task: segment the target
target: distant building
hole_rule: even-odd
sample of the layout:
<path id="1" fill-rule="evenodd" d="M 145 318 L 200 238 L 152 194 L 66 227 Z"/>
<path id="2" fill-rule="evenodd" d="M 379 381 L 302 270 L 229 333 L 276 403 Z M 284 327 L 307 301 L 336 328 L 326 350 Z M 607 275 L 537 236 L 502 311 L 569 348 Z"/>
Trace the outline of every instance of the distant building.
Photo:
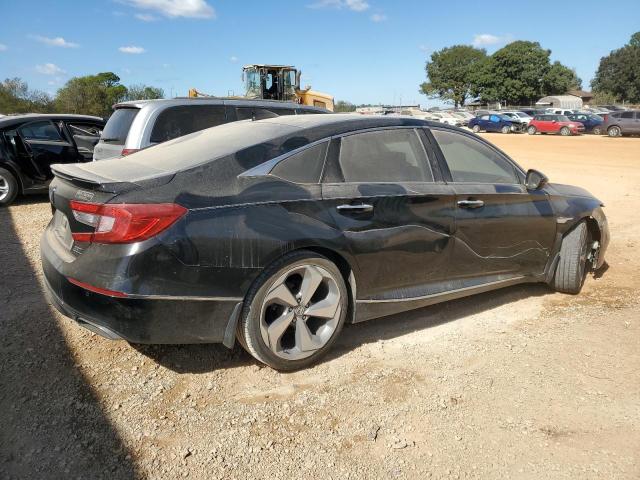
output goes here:
<path id="1" fill-rule="evenodd" d="M 537 107 L 548 107 L 568 109 L 572 110 L 575 109 L 583 109 L 583 101 L 580 97 L 572 95 L 556 95 L 554 96 L 546 96 L 537 101 L 536 104 Z"/>
<path id="2" fill-rule="evenodd" d="M 578 97 L 582 100 L 583 104 L 588 104 L 593 99 L 593 95 L 592 92 L 588 92 L 583 90 L 570 90 L 567 95 Z"/>

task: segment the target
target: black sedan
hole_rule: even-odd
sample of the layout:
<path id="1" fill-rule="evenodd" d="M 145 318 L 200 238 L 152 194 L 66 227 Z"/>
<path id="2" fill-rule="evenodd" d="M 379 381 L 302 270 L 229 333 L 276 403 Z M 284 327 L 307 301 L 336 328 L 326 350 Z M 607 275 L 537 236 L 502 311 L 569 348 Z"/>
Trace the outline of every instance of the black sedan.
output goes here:
<path id="1" fill-rule="evenodd" d="M 307 366 L 322 356 L 336 339 L 345 322 L 357 322 L 519 283 L 543 282 L 562 292 L 578 293 L 589 270 L 601 266 L 610 235 L 601 202 L 581 188 L 548 183 L 544 175 L 534 170 L 524 171 L 504 153 L 474 134 L 438 123 L 400 117 L 363 117 L 337 114 L 289 117 L 233 123 L 195 133 L 145 150 L 122 160 L 56 166 L 49 196 L 55 213 L 41 240 L 43 270 L 52 302 L 65 314 L 102 336 L 138 343 L 178 343 L 221 342 L 231 348 L 236 337 L 256 359 L 277 369 L 290 370 Z"/>
<path id="2" fill-rule="evenodd" d="M 91 161 L 94 146 L 98 141 L 105 122 L 101 118 L 81 115 L 34 114 L 0 117 L 0 207 L 10 205 L 18 194 L 46 193 L 49 182 L 53 177 L 50 166 L 55 163 L 71 163 Z"/>

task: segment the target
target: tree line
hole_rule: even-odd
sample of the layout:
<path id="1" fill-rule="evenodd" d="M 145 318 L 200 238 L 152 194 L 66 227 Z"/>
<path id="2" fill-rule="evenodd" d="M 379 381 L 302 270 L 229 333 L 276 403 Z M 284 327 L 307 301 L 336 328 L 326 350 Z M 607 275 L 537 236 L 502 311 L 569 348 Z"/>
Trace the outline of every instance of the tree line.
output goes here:
<path id="1" fill-rule="evenodd" d="M 19 78 L 8 78 L 0 83 L 0 113 L 4 114 L 15 113 L 71 113 L 93 115 L 105 118 L 111 114 L 113 104 L 124 101 L 164 98 L 164 92 L 161 88 L 140 84 L 127 86 L 120 84 L 120 78 L 112 72 L 104 72 L 99 74 L 71 78 L 53 97 L 42 91 L 30 89 L 27 83 Z"/>
<path id="2" fill-rule="evenodd" d="M 485 50 L 466 45 L 456 45 L 434 52 L 426 65 L 427 81 L 420 85 L 420 93 L 452 103 L 457 107 L 462 106 L 470 99 L 478 99 L 484 103 L 499 102 L 514 105 L 530 105 L 543 96 L 563 94 L 582 88 L 582 82 L 574 70 L 556 61 L 552 63 L 550 59 L 551 51 L 543 48 L 538 42 L 514 41 L 489 56 Z M 629 44 L 601 59 L 599 67 L 591 84 L 595 95 L 608 101 L 640 102 L 640 32 L 633 35 Z"/>

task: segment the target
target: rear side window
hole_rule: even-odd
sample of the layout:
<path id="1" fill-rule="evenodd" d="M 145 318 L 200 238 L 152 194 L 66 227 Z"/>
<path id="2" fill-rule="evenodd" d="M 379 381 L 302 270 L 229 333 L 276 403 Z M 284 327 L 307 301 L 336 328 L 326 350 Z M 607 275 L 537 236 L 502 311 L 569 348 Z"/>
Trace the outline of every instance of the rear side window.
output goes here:
<path id="1" fill-rule="evenodd" d="M 510 184 L 519 183 L 513 166 L 496 152 L 481 142 L 469 136 L 453 132 L 434 130 L 432 132 L 437 141 L 444 156 L 454 182 L 467 183 L 502 183 Z"/>
<path id="2" fill-rule="evenodd" d="M 634 117 L 634 113 L 632 112 L 626 112 L 622 113 L 620 118 L 627 119 L 633 119 Z"/>
<path id="3" fill-rule="evenodd" d="M 423 145 L 416 131 L 412 129 L 396 129 L 368 132 L 350 135 L 342 138 L 339 162 L 344 178 L 346 182 L 433 182 L 433 175 Z"/>
<path id="4" fill-rule="evenodd" d="M 37 122 L 31 123 L 20 128 L 20 133 L 25 139 L 30 140 L 55 141 L 62 141 L 62 139 L 59 130 L 49 121 L 45 121 L 41 122 Z"/>
<path id="5" fill-rule="evenodd" d="M 272 169 L 271 174 L 280 178 L 296 183 L 318 183 L 322 172 L 329 142 L 327 141 L 320 144 L 312 146 L 292 155 L 279 163 Z"/>
<path id="6" fill-rule="evenodd" d="M 159 114 L 157 118 L 151 134 L 150 143 L 159 143 L 163 142 L 199 131 L 226 123 L 225 110 L 223 105 L 187 105 L 168 108 Z"/>
<path id="7" fill-rule="evenodd" d="M 133 121 L 140 109 L 134 108 L 119 108 L 121 109 L 116 109 L 107 122 L 104 128 L 101 139 L 103 142 L 116 144 L 119 145 L 124 145 L 130 128 Z"/>

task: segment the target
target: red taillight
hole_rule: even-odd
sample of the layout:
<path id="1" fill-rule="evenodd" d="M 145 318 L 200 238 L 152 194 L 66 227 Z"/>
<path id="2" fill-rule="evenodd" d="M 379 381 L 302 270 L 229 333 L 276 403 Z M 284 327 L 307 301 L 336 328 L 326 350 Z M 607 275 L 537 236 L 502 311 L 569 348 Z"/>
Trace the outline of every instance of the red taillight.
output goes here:
<path id="1" fill-rule="evenodd" d="M 122 292 L 105 289 L 97 287 L 75 279 L 70 277 L 66 277 L 68 281 L 73 284 L 89 291 L 103 295 L 122 298 L 129 296 L 126 293 Z"/>
<path id="2" fill-rule="evenodd" d="M 79 222 L 94 227 L 94 233 L 72 233 L 73 239 L 80 242 L 107 243 L 130 243 L 148 239 L 158 234 L 170 226 L 187 212 L 187 208 L 174 204 L 100 204 L 74 201 L 70 202 L 74 217 Z"/>
<path id="3" fill-rule="evenodd" d="M 126 156 L 134 153 L 140 150 L 141 149 L 126 149 L 126 148 L 121 151 L 121 156 Z"/>
<path id="4" fill-rule="evenodd" d="M 608 116 L 610 115 L 606 114 L 605 115 L 601 115 L 601 118 L 602 116 L 604 122 L 606 122 L 608 120 Z"/>

